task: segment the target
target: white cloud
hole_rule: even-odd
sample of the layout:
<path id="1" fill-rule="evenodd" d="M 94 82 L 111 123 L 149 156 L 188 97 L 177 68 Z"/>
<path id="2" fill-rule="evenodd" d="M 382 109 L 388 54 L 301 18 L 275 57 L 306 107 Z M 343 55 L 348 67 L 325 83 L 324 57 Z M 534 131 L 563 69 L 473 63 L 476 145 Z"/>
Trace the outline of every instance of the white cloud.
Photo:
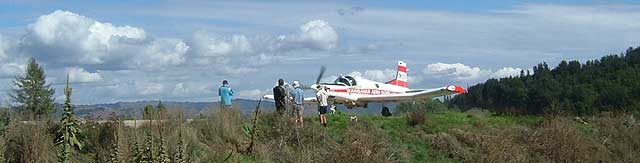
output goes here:
<path id="1" fill-rule="evenodd" d="M 72 82 L 97 82 L 102 80 L 103 79 L 99 72 L 94 72 L 96 73 L 89 72 L 82 68 L 78 67 L 72 67 L 67 69 L 67 73 L 69 76 L 69 80 Z"/>
<path id="2" fill-rule="evenodd" d="M 70 12 L 57 10 L 52 13 L 45 15 L 39 17 L 36 22 L 30 25 L 25 38 L 21 44 L 21 48 L 26 50 L 29 53 L 44 56 L 46 60 L 54 63 L 53 65 L 75 64 L 90 65 L 107 65 L 111 68 L 119 69 L 128 68 L 157 69 L 166 66 L 177 65 L 182 64 L 185 60 L 184 55 L 189 47 L 182 40 L 162 38 L 156 39 L 148 37 L 146 33 L 143 29 L 129 26 L 115 26 L 109 23 L 100 22 L 87 17 Z"/>
<path id="3" fill-rule="evenodd" d="M 197 55 L 207 57 L 221 57 L 228 56 L 234 54 L 245 54 L 253 52 L 251 43 L 250 43 L 248 38 L 244 35 L 234 35 L 230 38 L 226 38 L 210 34 L 205 31 L 196 31 L 193 36 L 190 43 L 194 46 L 194 51 Z"/>
<path id="4" fill-rule="evenodd" d="M 260 54 L 256 56 L 254 56 L 249 58 L 249 62 L 250 62 L 252 66 L 260 66 L 267 65 L 272 63 L 277 62 L 277 57 L 272 55 L 266 54 L 262 53 L 264 54 Z"/>
<path id="5" fill-rule="evenodd" d="M 161 69 L 168 68 L 166 66 L 173 66 L 182 64 L 186 61 L 185 54 L 189 48 L 185 43 L 179 40 L 161 39 L 163 40 L 155 40 L 150 43 L 147 48 L 143 49 L 143 55 L 139 55 L 134 58 L 134 61 L 137 67 L 141 67 L 147 69 Z"/>
<path id="6" fill-rule="evenodd" d="M 260 68 L 278 62 L 283 58 L 294 60 L 301 57 L 305 57 L 306 54 L 293 53 L 296 51 L 303 51 L 307 52 L 327 51 L 333 49 L 337 46 L 338 35 L 333 28 L 326 21 L 320 20 L 314 20 L 306 23 L 300 26 L 300 33 L 275 36 L 264 35 L 248 36 L 239 34 L 235 34 L 227 37 L 221 35 L 213 34 L 201 30 L 194 33 L 192 37 L 187 41 L 190 46 L 189 52 L 190 56 L 189 60 L 194 63 L 207 66 L 216 65 L 226 65 L 224 66 L 215 66 L 216 72 L 223 75 L 238 75 L 256 71 Z"/>
<path id="7" fill-rule="evenodd" d="M 217 87 L 211 83 L 185 82 L 179 82 L 174 85 L 172 92 L 173 94 L 181 96 L 198 96 L 207 95 L 212 96 L 215 94 L 217 97 Z"/>
<path id="8" fill-rule="evenodd" d="M 300 35 L 282 35 L 278 37 L 279 43 L 279 47 L 286 49 L 307 48 L 311 49 L 315 49 L 330 50 L 336 48 L 338 41 L 338 34 L 334 29 L 327 21 L 321 20 L 314 20 L 306 23 L 300 26 Z"/>
<path id="9" fill-rule="evenodd" d="M 334 49 L 337 45 L 338 39 L 338 35 L 333 28 L 325 20 L 315 20 L 306 23 L 300 26 L 300 33 L 296 34 L 281 35 L 276 37 L 268 36 L 259 36 L 249 37 L 244 35 L 236 34 L 230 37 L 226 37 L 208 33 L 205 31 L 199 31 L 195 32 L 189 43 L 193 46 L 192 52 L 197 56 L 213 58 L 219 61 L 229 57 L 240 56 L 252 56 L 265 54 L 284 53 L 294 50 L 306 49 L 319 50 L 327 50 Z"/>
<path id="10" fill-rule="evenodd" d="M 0 77 L 12 77 L 18 75 L 20 75 L 24 73 L 26 69 L 26 65 L 22 64 L 12 63 L 2 63 L 2 64 L 0 67 Z"/>
<path id="11" fill-rule="evenodd" d="M 488 76 L 491 72 L 486 70 L 482 70 L 478 67 L 472 67 L 459 63 L 452 64 L 440 63 L 431 64 L 427 65 L 423 72 L 427 75 L 433 75 L 443 77 L 447 77 L 452 78 L 456 80 L 476 80 Z"/>
<path id="12" fill-rule="evenodd" d="M 184 83 L 180 82 L 181 83 L 178 83 L 174 86 L 173 93 L 178 94 L 184 94 L 188 93 L 188 92 L 187 88 L 186 88 Z"/>
<path id="13" fill-rule="evenodd" d="M 163 93 L 165 88 L 162 84 L 158 83 L 150 82 L 139 82 L 135 81 L 133 86 L 138 94 L 143 95 L 154 95 Z"/>
<path id="14" fill-rule="evenodd" d="M 10 47 L 9 41 L 5 39 L 1 34 L 0 37 L 0 61 L 4 61 L 8 56 L 8 51 Z"/>
<path id="15" fill-rule="evenodd" d="M 358 72 L 360 71 L 355 71 L 348 74 L 351 76 L 358 76 L 371 80 L 375 81 L 384 82 L 392 80 L 395 76 L 396 74 L 396 70 L 389 69 L 379 70 L 373 69 L 375 70 L 365 70 L 364 73 Z"/>
<path id="16" fill-rule="evenodd" d="M 333 27 L 329 25 L 329 23 L 323 20 L 315 20 L 306 23 L 300 27 L 302 33 L 301 38 L 306 41 L 318 48 L 325 49 L 332 49 L 336 47 L 338 39 L 338 36 Z"/>
<path id="17" fill-rule="evenodd" d="M 494 72 L 490 70 L 484 70 L 478 67 L 473 67 L 458 63 L 451 64 L 441 63 L 428 64 L 423 71 L 424 75 L 440 78 L 450 78 L 456 81 L 479 82 L 486 79 L 491 78 L 499 78 L 513 76 L 517 76 L 520 74 L 521 68 L 504 67 Z"/>
<path id="18" fill-rule="evenodd" d="M 500 69 L 492 74 L 492 77 L 495 78 L 512 77 L 516 77 L 520 75 L 520 72 L 523 70 L 520 68 L 504 67 Z"/>

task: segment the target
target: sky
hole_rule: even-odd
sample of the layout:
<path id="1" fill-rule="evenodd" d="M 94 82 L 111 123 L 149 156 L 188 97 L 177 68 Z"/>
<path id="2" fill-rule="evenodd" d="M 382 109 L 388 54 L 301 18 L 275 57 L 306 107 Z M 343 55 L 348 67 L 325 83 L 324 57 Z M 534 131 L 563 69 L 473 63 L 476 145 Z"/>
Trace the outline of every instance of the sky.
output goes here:
<path id="1" fill-rule="evenodd" d="M 183 0 L 150 1 L 142 0 L 120 1 L 78 1 L 35 0 L 17 1 L 0 1 L 0 92 L 0 105 L 11 105 L 11 100 L 8 95 L 14 87 L 12 82 L 16 76 L 24 75 L 27 59 L 33 56 L 45 69 L 48 83 L 58 90 L 54 96 L 59 103 L 63 100 L 62 89 L 68 73 L 74 91 L 72 101 L 77 104 L 90 104 L 148 100 L 179 101 L 219 101 L 217 90 L 223 80 L 228 80 L 239 98 L 256 99 L 269 92 L 279 77 L 289 81 L 298 80 L 304 83 L 313 83 L 322 64 L 328 68 L 323 81 L 333 81 L 338 75 L 356 75 L 383 82 L 394 78 L 397 61 L 402 60 L 408 64 L 409 88 L 433 88 L 453 84 L 466 87 L 488 79 L 516 75 L 542 62 L 554 65 L 563 60 L 589 60 L 612 54 L 619 54 L 628 48 L 638 46 L 640 35 L 640 1 L 526 1 L 504 0 L 470 1 L 359 1 L 227 1 Z"/>

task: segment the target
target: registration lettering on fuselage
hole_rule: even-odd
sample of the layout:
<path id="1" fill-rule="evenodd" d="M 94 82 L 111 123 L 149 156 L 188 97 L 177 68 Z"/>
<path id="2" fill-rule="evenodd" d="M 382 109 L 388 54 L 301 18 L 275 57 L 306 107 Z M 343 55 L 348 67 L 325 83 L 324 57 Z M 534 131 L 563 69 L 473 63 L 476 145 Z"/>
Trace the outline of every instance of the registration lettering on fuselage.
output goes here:
<path id="1" fill-rule="evenodd" d="M 352 89 L 347 89 L 347 93 L 352 94 L 358 94 L 375 95 L 380 95 L 393 94 L 397 94 L 400 92 L 395 92 L 383 90 L 375 89 L 358 89 L 350 88 Z"/>

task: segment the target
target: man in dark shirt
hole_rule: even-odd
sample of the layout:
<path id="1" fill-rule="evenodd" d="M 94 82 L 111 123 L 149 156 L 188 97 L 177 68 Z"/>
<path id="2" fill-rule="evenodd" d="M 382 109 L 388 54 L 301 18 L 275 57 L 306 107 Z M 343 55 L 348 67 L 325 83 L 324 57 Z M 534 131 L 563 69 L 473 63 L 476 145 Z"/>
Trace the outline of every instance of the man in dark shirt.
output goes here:
<path id="1" fill-rule="evenodd" d="M 285 111 L 285 102 L 286 92 L 283 86 L 284 86 L 284 81 L 283 79 L 279 79 L 278 81 L 278 85 L 273 88 L 274 98 L 275 102 L 276 110 L 280 115 L 283 115 Z"/>

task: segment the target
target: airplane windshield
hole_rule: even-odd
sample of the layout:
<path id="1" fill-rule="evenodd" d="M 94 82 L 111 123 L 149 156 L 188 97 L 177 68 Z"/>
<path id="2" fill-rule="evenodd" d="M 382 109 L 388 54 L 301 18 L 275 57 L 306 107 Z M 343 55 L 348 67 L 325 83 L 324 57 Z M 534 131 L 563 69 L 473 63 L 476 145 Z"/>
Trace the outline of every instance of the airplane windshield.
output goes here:
<path id="1" fill-rule="evenodd" d="M 355 79 L 353 77 L 349 76 L 342 76 L 335 80 L 335 83 L 338 84 L 348 86 L 355 86 L 357 84 Z"/>

